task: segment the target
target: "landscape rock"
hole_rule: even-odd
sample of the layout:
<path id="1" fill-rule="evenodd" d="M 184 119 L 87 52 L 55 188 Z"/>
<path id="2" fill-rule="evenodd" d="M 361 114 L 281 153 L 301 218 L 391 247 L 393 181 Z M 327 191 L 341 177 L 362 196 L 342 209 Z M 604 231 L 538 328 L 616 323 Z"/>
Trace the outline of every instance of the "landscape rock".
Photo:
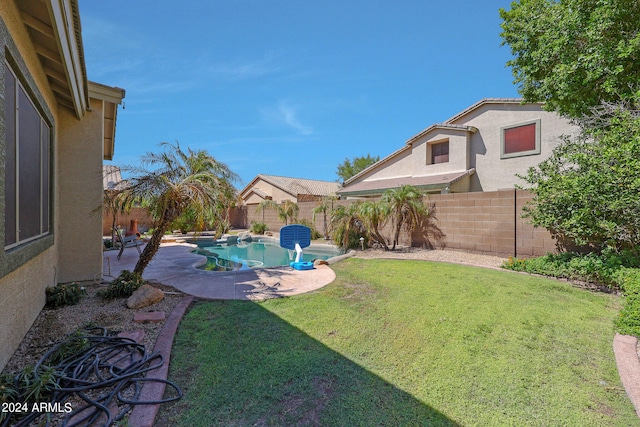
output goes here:
<path id="1" fill-rule="evenodd" d="M 166 316 L 165 312 L 139 312 L 134 315 L 134 322 L 139 323 L 157 323 L 161 322 L 165 320 Z"/>
<path id="2" fill-rule="evenodd" d="M 137 309 L 145 307 L 160 302 L 164 297 L 164 293 L 160 290 L 148 284 L 144 284 L 138 289 L 128 298 L 127 303 L 127 307 L 131 309 Z"/>
<path id="3" fill-rule="evenodd" d="M 327 265 L 329 265 L 329 263 L 325 260 L 318 259 L 314 261 L 314 266 Z"/>

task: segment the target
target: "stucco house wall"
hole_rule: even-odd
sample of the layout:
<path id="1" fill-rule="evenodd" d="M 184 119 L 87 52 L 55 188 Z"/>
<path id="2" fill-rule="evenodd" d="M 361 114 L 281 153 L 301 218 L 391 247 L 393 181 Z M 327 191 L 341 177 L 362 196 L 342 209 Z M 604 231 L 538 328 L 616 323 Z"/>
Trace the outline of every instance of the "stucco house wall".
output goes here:
<path id="1" fill-rule="evenodd" d="M 432 125 L 410 139 L 399 149 L 345 182 L 342 189 L 338 193 L 347 198 L 379 196 L 384 190 L 402 185 L 413 185 L 431 193 L 494 191 L 513 187 L 524 183 L 516 174 L 525 174 L 528 168 L 537 164 L 548 157 L 561 140 L 562 135 L 572 135 L 577 129 L 566 120 L 555 113 L 544 111 L 541 104 L 523 104 L 521 99 L 497 99 L 482 100 L 443 123 Z M 504 129 L 537 122 L 536 137 L 539 141 L 539 152 L 503 155 L 503 135 Z M 448 161 L 432 164 L 431 150 L 438 143 L 448 143 Z"/>
<path id="2" fill-rule="evenodd" d="M 52 234 L 32 244 L 17 248 L 7 254 L 3 248 L 0 252 L 0 326 L 0 368 L 4 366 L 12 353 L 37 316 L 45 301 L 44 289 L 55 282 L 55 269 L 58 249 Z M 47 117 L 55 122 L 57 103 L 34 51 L 18 10 L 13 1 L 0 2 L 0 58 L 7 61 L 6 51 L 15 63 L 14 67 L 23 74 L 23 78 L 33 92 L 32 96 L 39 102 Z M 1 87 L 2 94 L 0 113 L 2 127 L 0 129 L 0 168 L 3 172 L 0 176 L 0 245 L 4 246 L 5 236 L 4 224 L 5 208 L 5 138 L 4 83 Z M 52 181 L 55 189 L 55 175 Z M 1 76 L 4 82 L 4 71 Z"/>
<path id="3" fill-rule="evenodd" d="M 102 140 L 102 100 L 90 99 L 91 111 L 86 114 L 82 121 L 78 121 L 69 110 L 61 109 L 59 123 L 61 130 L 57 160 L 58 176 L 58 188 L 64 189 L 58 193 L 58 213 L 60 218 L 57 223 L 59 249 L 58 281 L 62 283 L 73 281 L 85 281 L 92 280 L 103 271 L 102 266 L 103 259 L 102 248 L 102 209 L 98 209 L 102 204 L 103 183 L 102 178 L 103 145 Z"/>
<path id="4" fill-rule="evenodd" d="M 452 123 L 474 127 L 479 130 L 471 135 L 469 166 L 477 171 L 471 181 L 471 191 L 494 191 L 524 184 L 523 180 L 519 179 L 515 174 L 524 174 L 530 166 L 534 166 L 548 157 L 561 140 L 561 136 L 575 133 L 578 129 L 554 112 L 543 111 L 542 104 L 527 104 L 523 105 L 518 102 L 496 102 L 482 105 L 471 112 L 455 119 Z M 508 158 L 501 158 L 501 127 L 531 122 L 535 120 L 540 120 L 540 154 Z"/>
<path id="5" fill-rule="evenodd" d="M 121 89 L 104 87 L 102 93 L 91 98 L 88 88 L 97 85 L 87 81 L 83 61 L 77 0 L 45 0 L 34 2 L 7 0 L 0 2 L 0 324 L 0 369 L 3 368 L 45 304 L 45 288 L 61 282 L 91 280 L 102 271 L 102 214 L 100 209 L 95 216 L 90 211 L 101 204 L 102 196 L 102 160 L 112 155 L 115 135 L 115 112 L 125 92 Z M 15 216 L 23 220 L 20 208 L 13 210 L 8 191 L 10 187 L 8 161 L 12 158 L 7 142 L 17 122 L 31 124 L 33 119 L 40 121 L 40 155 L 45 153 L 50 159 L 40 165 L 42 177 L 37 190 L 28 189 L 27 194 L 38 193 L 35 204 L 49 215 L 40 215 L 38 233 L 16 238 L 7 214 L 17 212 Z M 21 117 L 20 108 L 15 108 L 15 95 L 6 85 L 5 64 L 20 90 L 20 106 L 26 97 L 32 106 L 26 108 L 33 116 Z M 18 138 L 19 151 L 37 141 L 37 136 Z M 19 120 L 14 123 L 7 119 L 13 116 L 14 107 Z M 15 178 L 16 183 L 29 175 L 31 168 L 27 167 L 29 173 Z M 47 198 L 39 188 L 48 189 Z"/>

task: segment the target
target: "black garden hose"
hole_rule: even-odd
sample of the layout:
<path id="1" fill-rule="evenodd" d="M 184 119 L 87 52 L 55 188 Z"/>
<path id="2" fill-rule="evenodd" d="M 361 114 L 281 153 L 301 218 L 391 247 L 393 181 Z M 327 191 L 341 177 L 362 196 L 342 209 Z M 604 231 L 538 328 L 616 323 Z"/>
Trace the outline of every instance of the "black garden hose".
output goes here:
<path id="1" fill-rule="evenodd" d="M 65 427 L 98 426 L 108 427 L 125 416 L 134 405 L 145 405 L 165 403 L 177 400 L 182 397 L 182 391 L 176 384 L 168 380 L 144 377 L 146 373 L 163 365 L 163 356 L 157 353 L 148 354 L 144 346 L 129 338 L 108 336 L 106 328 L 91 328 L 81 335 L 75 335 L 57 344 L 45 353 L 35 365 L 34 374 L 37 382 L 39 373 L 44 368 L 54 368 L 57 386 L 48 400 L 56 409 L 65 408 L 70 409 L 60 425 Z M 175 390 L 174 396 L 155 401 L 139 401 L 142 384 L 146 381 L 163 382 Z M 32 411 L 22 418 L 18 419 L 12 413 L 2 422 L 1 427 L 15 426 L 25 427 L 36 421 L 47 412 Z M 73 409 L 64 403 L 75 393 L 83 402 Z M 79 344 L 82 349 L 58 361 L 60 353 Z M 120 412 L 113 417 L 109 408 L 115 405 L 120 408 Z M 33 425 L 51 426 L 50 415 L 47 419 Z M 100 422 L 96 423 L 102 414 L 104 416 Z M 15 379 L 17 387 L 18 375 Z"/>

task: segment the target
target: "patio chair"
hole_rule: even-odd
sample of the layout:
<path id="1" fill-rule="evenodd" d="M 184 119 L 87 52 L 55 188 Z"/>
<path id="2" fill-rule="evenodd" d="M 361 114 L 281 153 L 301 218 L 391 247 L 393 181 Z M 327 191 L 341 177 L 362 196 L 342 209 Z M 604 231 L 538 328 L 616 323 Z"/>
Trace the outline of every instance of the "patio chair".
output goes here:
<path id="1" fill-rule="evenodd" d="M 118 261 L 121 257 L 123 252 L 126 247 L 136 247 L 139 255 L 141 254 L 140 246 L 145 244 L 144 243 L 137 234 L 132 235 L 128 236 L 124 236 L 123 229 L 117 226 L 116 231 L 116 239 L 120 244 L 120 249 L 117 257 Z"/>

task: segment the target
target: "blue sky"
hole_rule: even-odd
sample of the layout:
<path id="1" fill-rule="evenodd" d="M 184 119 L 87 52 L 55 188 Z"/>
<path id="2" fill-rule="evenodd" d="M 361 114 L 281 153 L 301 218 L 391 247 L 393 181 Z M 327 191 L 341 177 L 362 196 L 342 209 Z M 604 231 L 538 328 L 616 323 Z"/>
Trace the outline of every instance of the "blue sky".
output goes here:
<path id="1" fill-rule="evenodd" d="M 336 168 L 346 158 L 369 154 L 384 157 L 403 146 L 404 142 L 431 124 L 444 121 L 485 97 L 518 97 L 510 69 L 504 64 L 511 58 L 509 46 L 501 46 L 499 8 L 509 8 L 510 0 L 388 1 L 375 0 L 309 1 L 301 0 L 136 0 L 79 0 L 87 71 L 89 80 L 126 89 L 125 108 L 119 108 L 113 165 L 135 164 L 143 153 L 158 150 L 158 142 L 178 142 L 184 147 L 204 149 L 241 176 L 240 189 L 260 173 L 332 181 L 337 181 Z"/>

